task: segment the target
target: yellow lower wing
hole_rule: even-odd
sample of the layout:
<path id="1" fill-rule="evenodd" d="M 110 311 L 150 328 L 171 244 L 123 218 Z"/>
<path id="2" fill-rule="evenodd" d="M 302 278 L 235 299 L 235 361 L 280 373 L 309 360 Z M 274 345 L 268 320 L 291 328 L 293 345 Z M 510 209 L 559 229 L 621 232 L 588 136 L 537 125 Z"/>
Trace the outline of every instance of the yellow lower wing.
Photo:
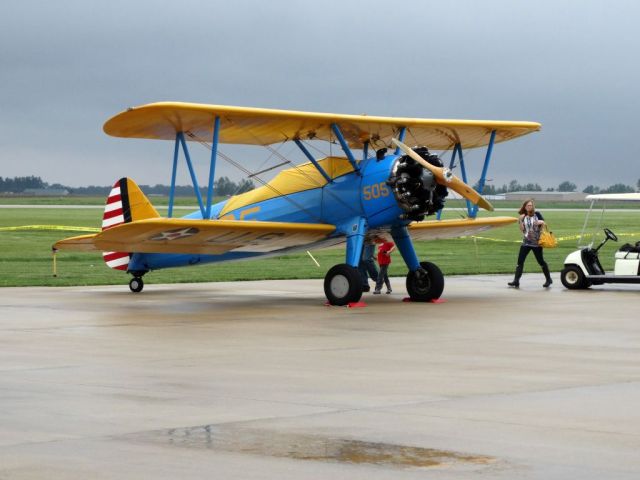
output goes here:
<path id="1" fill-rule="evenodd" d="M 507 217 L 489 217 L 487 218 L 467 219 L 453 220 L 427 221 L 411 224 L 409 227 L 410 234 L 413 240 L 429 240 L 468 236 L 489 229 L 506 225 L 517 222 L 517 218 Z"/>
<path id="2" fill-rule="evenodd" d="M 295 246 L 308 244 L 325 239 L 335 231 L 335 226 L 326 224 L 306 224 L 275 222 L 152 218 L 120 225 L 94 235 L 85 235 L 68 238 L 55 243 L 53 248 L 61 250 L 100 251 L 118 251 L 148 253 L 172 253 L 221 254 L 232 251 L 241 252 L 269 252 Z"/>

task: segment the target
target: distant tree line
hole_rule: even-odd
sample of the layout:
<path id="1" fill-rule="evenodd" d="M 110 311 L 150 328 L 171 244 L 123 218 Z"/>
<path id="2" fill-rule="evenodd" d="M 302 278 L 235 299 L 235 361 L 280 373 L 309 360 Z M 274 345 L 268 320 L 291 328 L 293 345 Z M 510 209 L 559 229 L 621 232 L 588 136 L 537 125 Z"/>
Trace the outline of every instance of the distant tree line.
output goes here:
<path id="1" fill-rule="evenodd" d="M 20 192 L 30 188 L 44 188 L 48 185 L 39 177 L 33 176 L 28 176 L 26 177 L 20 177 L 6 178 L 0 177 L 0 192 Z"/>
<path id="2" fill-rule="evenodd" d="M 511 180 L 508 184 L 504 184 L 500 187 L 485 184 L 482 193 L 488 195 L 504 194 L 508 192 L 525 191 L 543 191 L 543 188 L 537 183 L 520 184 L 517 180 Z M 604 188 L 597 186 L 589 185 L 582 190 L 583 193 L 593 194 L 594 193 L 627 193 L 640 191 L 640 178 L 636 184 L 636 188 L 620 183 L 614 184 Z M 555 191 L 562 192 L 573 192 L 577 191 L 577 185 L 569 181 L 563 181 L 556 187 L 545 188 L 545 191 L 551 192 Z M 479 186 L 477 182 L 474 187 L 477 191 Z"/>
<path id="3" fill-rule="evenodd" d="M 597 186 L 589 185 L 584 189 L 582 191 L 589 194 L 602 193 L 630 193 L 636 191 L 635 189 L 630 186 L 620 183 L 612 185 L 607 188 L 603 189 Z M 637 186 L 639 192 L 640 190 L 640 179 Z"/>
<path id="4" fill-rule="evenodd" d="M 41 177 L 35 176 L 6 178 L 0 177 L 0 193 L 21 193 L 28 189 L 65 189 L 75 195 L 100 195 L 105 196 L 109 193 L 111 186 L 68 187 L 61 184 L 50 184 L 43 181 Z M 214 182 L 214 195 L 219 196 L 227 196 L 236 195 L 254 189 L 255 185 L 251 180 L 243 179 L 236 183 L 224 175 Z M 520 184 L 517 180 L 511 180 L 508 184 L 504 184 L 500 187 L 488 184 L 484 184 L 483 194 L 492 195 L 518 191 L 543 191 L 542 187 L 537 183 Z M 624 193 L 640 191 L 640 179 L 637 180 L 636 189 L 629 185 L 617 183 L 605 188 L 593 185 L 589 185 L 581 191 L 589 194 L 598 193 Z M 166 185 L 157 184 L 153 186 L 147 185 L 139 185 L 143 192 L 148 195 L 169 195 L 170 187 Z M 577 191 L 577 185 L 569 181 L 563 181 L 556 187 L 545 188 L 545 191 L 572 192 Z M 182 185 L 175 188 L 175 196 L 190 196 L 194 194 L 193 187 L 189 185 Z M 206 187 L 200 187 L 201 195 L 206 195 Z M 474 188 L 479 190 L 479 184 L 475 183 Z"/>
<path id="5" fill-rule="evenodd" d="M 93 185 L 85 187 L 70 187 L 59 184 L 50 184 L 35 176 L 29 176 L 27 177 L 20 177 L 6 178 L 0 177 L 0 193 L 21 193 L 28 189 L 67 189 L 71 194 L 78 195 L 98 195 L 107 196 L 112 187 L 110 186 L 97 186 Z M 255 185 L 251 180 L 243 179 L 236 183 L 224 175 L 214 182 L 214 194 L 217 196 L 227 196 L 239 194 L 254 189 Z M 153 186 L 147 185 L 139 185 L 143 192 L 148 195 L 164 195 L 168 196 L 170 191 L 170 186 L 157 184 Z M 190 196 L 194 195 L 193 186 L 176 186 L 175 191 L 176 196 Z M 206 187 L 200 187 L 201 195 L 206 195 L 207 191 Z"/>

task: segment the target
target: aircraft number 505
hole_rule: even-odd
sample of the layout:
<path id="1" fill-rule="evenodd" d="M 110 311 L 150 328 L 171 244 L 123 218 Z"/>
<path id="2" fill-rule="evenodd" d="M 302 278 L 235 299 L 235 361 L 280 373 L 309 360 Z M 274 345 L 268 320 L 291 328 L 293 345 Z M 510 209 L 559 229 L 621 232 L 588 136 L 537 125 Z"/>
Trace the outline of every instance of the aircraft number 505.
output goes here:
<path id="1" fill-rule="evenodd" d="M 380 182 L 380 183 L 369 185 L 363 187 L 363 196 L 364 200 L 376 199 L 381 197 L 385 197 L 389 195 L 389 190 L 385 182 Z"/>

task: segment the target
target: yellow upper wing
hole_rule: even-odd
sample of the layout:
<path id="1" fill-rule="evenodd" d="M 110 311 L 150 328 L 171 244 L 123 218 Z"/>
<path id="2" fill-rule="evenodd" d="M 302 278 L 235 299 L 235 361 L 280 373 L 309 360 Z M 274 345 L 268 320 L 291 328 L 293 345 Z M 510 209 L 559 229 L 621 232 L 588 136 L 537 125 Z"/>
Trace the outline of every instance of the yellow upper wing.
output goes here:
<path id="1" fill-rule="evenodd" d="M 517 219 L 512 217 L 489 217 L 485 218 L 469 219 L 471 218 L 457 220 L 425 221 L 409 225 L 409 231 L 413 240 L 429 240 L 449 238 L 468 236 L 489 229 L 506 225 L 517 222 Z"/>
<path id="2" fill-rule="evenodd" d="M 334 114 L 172 102 L 160 102 L 131 108 L 109 119 L 104 126 L 104 131 L 111 136 L 174 140 L 177 132 L 185 132 L 187 140 L 198 140 L 211 141 L 215 115 L 221 118 L 220 143 L 268 145 L 294 139 L 335 140 L 330 124 L 337 123 L 349 144 L 352 148 L 361 148 L 366 140 L 375 147 L 389 146 L 401 127 L 409 128 L 408 138 L 411 144 L 424 145 L 432 149 L 441 150 L 451 149 L 458 142 L 465 149 L 488 145 L 491 131 L 496 130 L 495 142 L 503 142 L 539 130 L 542 126 L 536 122 L 428 119 Z"/>
<path id="3" fill-rule="evenodd" d="M 265 253 L 290 247 L 308 244 L 325 239 L 335 230 L 335 226 L 324 224 L 306 224 L 252 221 L 171 219 L 165 218 L 154 218 L 120 225 L 94 235 L 85 235 L 68 238 L 54 244 L 54 249 L 88 251 L 92 250 L 155 253 L 221 254 L 232 251 L 239 252 L 258 252 Z"/>

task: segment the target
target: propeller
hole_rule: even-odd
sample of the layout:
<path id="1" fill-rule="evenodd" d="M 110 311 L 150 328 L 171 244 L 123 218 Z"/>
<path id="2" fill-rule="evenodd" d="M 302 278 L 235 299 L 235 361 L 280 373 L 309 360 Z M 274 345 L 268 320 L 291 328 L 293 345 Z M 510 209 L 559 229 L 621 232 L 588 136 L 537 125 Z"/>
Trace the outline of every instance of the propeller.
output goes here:
<path id="1" fill-rule="evenodd" d="M 425 160 L 408 146 L 392 137 L 391 141 L 406 154 L 434 175 L 438 183 L 447 187 L 458 193 L 466 199 L 486 210 L 493 211 L 494 207 L 486 199 L 456 176 L 455 176 L 451 170 L 445 167 L 438 167 L 431 164 Z"/>

